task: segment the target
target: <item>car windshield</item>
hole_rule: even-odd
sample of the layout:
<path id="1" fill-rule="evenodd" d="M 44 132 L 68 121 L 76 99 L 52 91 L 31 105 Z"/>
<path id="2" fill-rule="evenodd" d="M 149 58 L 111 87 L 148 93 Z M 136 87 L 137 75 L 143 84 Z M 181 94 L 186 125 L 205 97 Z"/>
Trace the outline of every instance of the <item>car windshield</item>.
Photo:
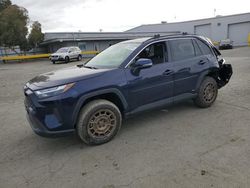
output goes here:
<path id="1" fill-rule="evenodd" d="M 128 56 L 143 42 L 121 42 L 123 43 L 119 43 L 112 46 L 103 51 L 99 54 L 90 60 L 86 65 L 86 66 L 98 68 L 115 68 L 119 67 Z"/>
<path id="2" fill-rule="evenodd" d="M 70 48 L 61 48 L 57 50 L 57 53 L 64 53 L 68 52 L 68 49 Z"/>

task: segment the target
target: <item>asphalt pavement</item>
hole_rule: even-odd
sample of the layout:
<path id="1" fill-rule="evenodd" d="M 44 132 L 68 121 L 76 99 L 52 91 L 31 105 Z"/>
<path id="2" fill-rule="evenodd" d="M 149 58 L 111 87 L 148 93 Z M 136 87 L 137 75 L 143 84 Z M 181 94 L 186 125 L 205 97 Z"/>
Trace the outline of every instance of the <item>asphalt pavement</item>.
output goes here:
<path id="1" fill-rule="evenodd" d="M 43 188 L 69 187 L 100 188 L 133 187 L 158 187 L 223 187 L 227 188 L 234 187 L 250 187 L 250 73 L 250 47 L 244 47 L 231 50 L 225 50 L 221 52 L 228 63 L 232 63 L 234 72 L 229 84 L 220 90 L 215 104 L 211 108 L 204 109 L 196 108 L 190 100 L 170 107 L 141 114 L 125 121 L 119 134 L 109 143 L 98 146 L 85 146 L 75 135 L 54 139 L 42 138 L 33 133 L 26 119 L 25 111 L 23 103 L 24 97 L 22 87 L 31 78 L 41 73 L 78 64 L 78 61 L 67 64 L 52 65 L 49 61 L 41 61 L 17 63 L 0 64 L 0 188 L 17 187 Z"/>

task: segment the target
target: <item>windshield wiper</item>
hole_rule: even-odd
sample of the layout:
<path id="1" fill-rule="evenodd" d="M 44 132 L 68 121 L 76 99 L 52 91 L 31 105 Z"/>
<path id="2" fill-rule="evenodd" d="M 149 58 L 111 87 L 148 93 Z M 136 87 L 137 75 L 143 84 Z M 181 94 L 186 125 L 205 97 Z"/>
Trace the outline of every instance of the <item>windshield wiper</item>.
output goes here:
<path id="1" fill-rule="evenodd" d="M 83 67 L 91 69 L 98 69 L 96 67 L 85 65 L 83 65 Z"/>
<path id="2" fill-rule="evenodd" d="M 98 69 L 96 67 L 84 65 L 82 64 L 76 66 L 80 68 L 82 67 L 92 69 Z"/>

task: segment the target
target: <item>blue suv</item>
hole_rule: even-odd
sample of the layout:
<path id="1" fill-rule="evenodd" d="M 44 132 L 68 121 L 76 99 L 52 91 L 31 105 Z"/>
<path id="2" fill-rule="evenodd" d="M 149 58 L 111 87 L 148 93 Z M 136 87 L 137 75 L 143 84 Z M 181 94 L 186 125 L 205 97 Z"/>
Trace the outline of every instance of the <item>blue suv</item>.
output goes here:
<path id="1" fill-rule="evenodd" d="M 209 40 L 203 37 L 194 35 L 177 35 L 161 36 L 157 35 L 151 38 L 143 38 L 125 41 L 114 45 L 105 50 L 86 63 L 52 72 L 42 74 L 32 79 L 24 86 L 25 102 L 27 117 L 34 132 L 42 136 L 50 137 L 64 135 L 76 131 L 81 140 L 87 144 L 102 144 L 111 140 L 118 132 L 122 123 L 122 119 L 140 112 L 155 108 L 173 104 L 181 100 L 192 99 L 197 106 L 204 108 L 211 106 L 216 100 L 218 89 L 227 84 L 232 74 L 232 68 L 230 64 L 225 64 L 225 60 L 220 58 L 220 53 Z"/>

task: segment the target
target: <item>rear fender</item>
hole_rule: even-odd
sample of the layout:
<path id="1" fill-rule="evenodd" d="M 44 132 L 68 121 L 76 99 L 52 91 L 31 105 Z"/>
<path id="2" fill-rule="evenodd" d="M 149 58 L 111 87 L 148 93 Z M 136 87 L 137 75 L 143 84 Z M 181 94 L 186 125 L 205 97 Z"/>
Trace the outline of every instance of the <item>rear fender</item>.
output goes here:
<path id="1" fill-rule="evenodd" d="M 215 67 L 209 70 L 204 71 L 200 76 L 197 82 L 196 89 L 197 92 L 200 86 L 200 85 L 206 76 L 208 76 L 213 77 L 216 81 L 218 85 L 218 88 L 220 88 L 226 85 L 229 81 L 231 77 L 233 72 L 231 64 L 225 64 L 225 61 L 220 60 L 219 63 L 219 67 Z"/>
<path id="2" fill-rule="evenodd" d="M 201 73 L 199 77 L 195 88 L 195 91 L 196 93 L 199 89 L 201 84 L 205 77 L 211 75 L 215 75 L 216 78 L 216 74 L 217 76 L 219 71 L 218 68 L 212 68 L 214 69 L 207 70 L 202 73 Z"/>

